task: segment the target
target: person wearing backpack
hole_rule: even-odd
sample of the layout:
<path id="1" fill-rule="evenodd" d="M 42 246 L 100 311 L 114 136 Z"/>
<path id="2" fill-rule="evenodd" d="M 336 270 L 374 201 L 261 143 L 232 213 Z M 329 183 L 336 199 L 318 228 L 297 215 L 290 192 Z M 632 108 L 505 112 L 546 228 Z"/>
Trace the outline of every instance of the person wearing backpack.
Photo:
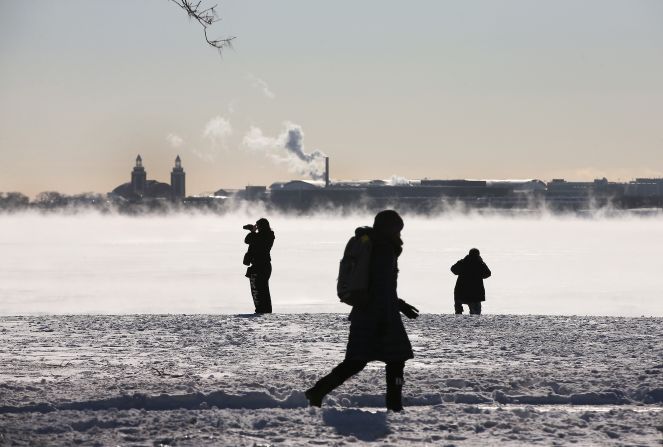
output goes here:
<path id="1" fill-rule="evenodd" d="M 451 268 L 451 272 L 458 276 L 454 290 L 454 304 L 455 314 L 463 314 L 463 303 L 468 305 L 470 314 L 477 315 L 481 314 L 482 301 L 485 301 L 485 290 L 483 280 L 491 277 L 491 271 L 480 256 L 480 251 L 476 248 L 472 248 L 466 256 L 454 264 Z"/>
<path id="2" fill-rule="evenodd" d="M 268 283 L 272 272 L 271 259 L 270 252 L 275 239 L 274 233 L 270 227 L 269 221 L 265 218 L 259 218 L 255 225 L 247 224 L 243 228 L 250 231 L 246 236 L 244 242 L 250 246 L 244 256 L 243 263 L 248 266 L 245 276 L 249 278 L 251 292 L 255 308 L 255 313 L 272 313 L 271 297 Z"/>
<path id="3" fill-rule="evenodd" d="M 376 214 L 373 227 L 360 227 L 355 232 L 355 236 L 348 242 L 340 268 L 338 290 L 341 300 L 353 306 L 349 316 L 350 330 L 345 359 L 304 394 L 310 405 L 320 407 L 325 396 L 352 376 L 358 373 L 371 361 L 381 361 L 386 363 L 386 408 L 393 411 L 402 411 L 401 396 L 405 361 L 414 357 L 412 348 L 400 316 L 400 311 L 410 319 L 418 318 L 418 310 L 397 297 L 397 260 L 402 251 L 401 231 L 404 225 L 403 221 L 396 211 L 385 210 Z M 352 290 L 347 294 L 346 283 L 363 285 L 367 290 Z M 355 252 L 354 260 L 350 255 Z M 364 278 L 352 278 L 358 275 Z"/>

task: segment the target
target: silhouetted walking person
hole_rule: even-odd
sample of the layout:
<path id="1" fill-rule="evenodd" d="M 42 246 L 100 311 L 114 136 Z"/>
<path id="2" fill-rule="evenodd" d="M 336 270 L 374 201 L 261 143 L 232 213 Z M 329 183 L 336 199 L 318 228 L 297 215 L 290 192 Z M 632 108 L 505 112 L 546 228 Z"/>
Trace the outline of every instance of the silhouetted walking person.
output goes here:
<path id="1" fill-rule="evenodd" d="M 397 297 L 397 260 L 402 251 L 402 242 L 400 234 L 404 224 L 400 216 L 394 210 L 385 210 L 376 215 L 373 227 L 362 227 L 355 230 L 356 238 L 370 238 L 371 250 L 368 271 L 368 292 L 364 300 L 353 305 L 349 318 L 350 322 L 350 332 L 345 357 L 343 361 L 305 393 L 310 405 L 320 407 L 324 396 L 340 385 L 349 378 L 363 369 L 369 361 L 381 361 L 386 363 L 386 405 L 389 410 L 402 411 L 401 393 L 404 380 L 403 375 L 405 361 L 413 357 L 412 348 L 401 319 L 399 311 L 411 318 L 418 317 L 418 310 Z"/>
<path id="2" fill-rule="evenodd" d="M 491 276 L 491 272 L 481 257 L 478 249 L 472 248 L 467 256 L 457 262 L 451 267 L 451 271 L 458 276 L 454 290 L 454 305 L 456 314 L 463 314 L 463 304 L 467 304 L 469 308 L 470 314 L 481 315 L 481 302 L 485 301 L 485 290 L 483 280 Z"/>
<path id="3" fill-rule="evenodd" d="M 250 281 L 250 286 L 256 313 L 271 313 L 272 309 L 270 292 L 268 283 L 272 272 L 270 251 L 273 245 L 275 237 L 267 219 L 262 218 L 257 221 L 255 225 L 245 225 L 244 228 L 251 231 L 245 238 L 245 243 L 249 245 L 247 252 L 244 257 L 244 265 L 250 265 L 247 269 L 246 275 Z"/>

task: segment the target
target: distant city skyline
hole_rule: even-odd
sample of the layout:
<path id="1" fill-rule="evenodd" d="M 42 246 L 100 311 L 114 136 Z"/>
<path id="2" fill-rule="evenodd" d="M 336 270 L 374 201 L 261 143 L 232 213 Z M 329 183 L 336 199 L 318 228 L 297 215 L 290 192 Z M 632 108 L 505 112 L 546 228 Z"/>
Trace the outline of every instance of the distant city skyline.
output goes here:
<path id="1" fill-rule="evenodd" d="M 336 2 L 228 0 L 217 7 L 223 19 L 214 29 L 219 37 L 236 36 L 234 47 L 219 57 L 178 7 L 167 0 L 147 0 L 134 4 L 96 0 L 72 0 L 65 3 L 26 0 L 19 2 L 0 1 L 0 191 L 20 191 L 33 196 L 41 191 L 54 190 L 69 194 L 89 191 L 105 193 L 127 180 L 127 168 L 140 153 L 151 179 L 168 182 L 174 158 L 179 154 L 187 173 L 187 195 L 307 177 L 310 163 L 321 163 L 323 153 L 331 158 L 331 179 L 444 178 L 521 178 L 589 180 L 602 177 L 624 181 L 639 177 L 663 176 L 663 3 L 655 0 L 530 2 L 525 0 L 452 2 L 423 0 L 407 4 L 391 1 Z"/>

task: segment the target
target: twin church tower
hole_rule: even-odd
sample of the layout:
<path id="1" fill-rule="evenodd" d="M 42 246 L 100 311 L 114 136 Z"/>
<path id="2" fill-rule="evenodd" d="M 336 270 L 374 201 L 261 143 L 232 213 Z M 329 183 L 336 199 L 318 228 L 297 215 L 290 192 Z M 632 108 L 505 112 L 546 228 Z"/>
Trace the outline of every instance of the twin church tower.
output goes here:
<path id="1" fill-rule="evenodd" d="M 181 160 L 179 155 L 177 155 L 174 166 L 171 172 L 171 194 L 173 199 L 182 200 L 185 196 L 185 173 L 181 165 Z M 141 155 L 138 155 L 136 159 L 136 163 L 131 174 L 131 184 L 133 193 L 142 197 L 147 193 L 147 181 L 145 168 L 143 167 Z"/>
<path id="2" fill-rule="evenodd" d="M 182 166 L 179 154 L 175 160 L 175 164 L 171 172 L 171 180 L 170 185 L 153 180 L 147 180 L 147 174 L 140 155 L 136 157 L 135 165 L 131 173 L 131 182 L 122 184 L 113 190 L 113 194 L 118 195 L 128 200 L 138 200 L 152 198 L 171 199 L 176 201 L 180 201 L 184 199 L 186 194 L 185 185 L 185 172 Z"/>

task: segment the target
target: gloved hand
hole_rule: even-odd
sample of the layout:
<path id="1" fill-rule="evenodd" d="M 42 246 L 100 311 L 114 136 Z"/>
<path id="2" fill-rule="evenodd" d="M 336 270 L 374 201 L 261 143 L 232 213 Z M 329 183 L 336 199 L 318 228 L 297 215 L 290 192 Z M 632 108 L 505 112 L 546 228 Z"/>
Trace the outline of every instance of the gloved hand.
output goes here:
<path id="1" fill-rule="evenodd" d="M 419 310 L 415 307 L 407 303 L 404 300 L 400 299 L 398 300 L 399 308 L 400 312 L 401 312 L 407 317 L 410 319 L 416 319 L 419 315 Z"/>

